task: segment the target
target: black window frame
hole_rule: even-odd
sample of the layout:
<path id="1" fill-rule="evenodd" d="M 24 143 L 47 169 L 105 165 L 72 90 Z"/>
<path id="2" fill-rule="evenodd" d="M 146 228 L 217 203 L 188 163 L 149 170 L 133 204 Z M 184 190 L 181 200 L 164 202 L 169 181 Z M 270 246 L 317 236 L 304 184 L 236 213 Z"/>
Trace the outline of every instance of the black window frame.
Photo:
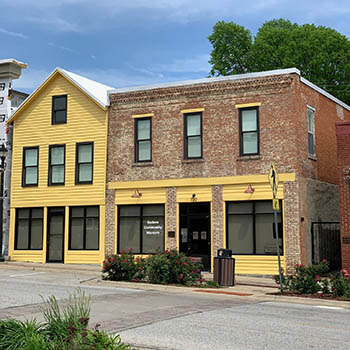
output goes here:
<path id="1" fill-rule="evenodd" d="M 42 207 L 34 207 L 30 208 L 16 208 L 15 215 L 15 233 L 14 246 L 14 250 L 18 250 L 21 251 L 23 250 L 28 251 L 26 250 L 35 251 L 39 251 L 43 250 L 43 246 L 44 242 L 43 243 L 44 237 L 44 208 Z M 42 223 L 42 235 L 41 248 L 38 248 L 34 249 L 30 248 L 31 244 L 32 219 L 32 211 L 36 209 L 41 209 L 42 211 L 42 219 L 41 217 Z M 24 249 L 24 248 L 19 249 L 17 248 L 18 240 L 18 230 L 19 220 L 29 220 L 28 244 L 28 248 Z M 19 219 L 18 211 L 20 210 L 29 210 L 29 218 L 23 219 Z"/>
<path id="2" fill-rule="evenodd" d="M 260 142 L 259 121 L 259 107 L 257 106 L 252 106 L 254 107 L 239 108 L 239 148 L 240 156 L 251 156 L 260 155 Z M 255 110 L 256 112 L 256 131 L 243 131 L 242 128 L 243 125 L 242 120 L 242 112 L 248 110 Z M 256 133 L 257 135 L 257 152 L 255 153 L 244 153 L 243 140 L 243 134 L 247 134 L 250 133 Z"/>
<path id="3" fill-rule="evenodd" d="M 39 146 L 29 146 L 27 147 L 23 147 L 22 162 L 22 187 L 37 187 L 39 183 Z M 25 166 L 25 155 L 27 150 L 31 150 L 29 149 L 36 149 L 37 151 L 37 165 L 35 166 Z M 28 168 L 36 168 L 37 170 L 37 182 L 32 184 L 27 184 L 26 181 L 26 169 Z"/>
<path id="4" fill-rule="evenodd" d="M 163 235 L 163 247 L 159 247 L 163 251 L 165 248 L 165 207 L 164 203 L 149 203 L 147 204 L 134 204 L 118 205 L 117 212 L 118 218 L 117 231 L 118 229 L 117 242 L 117 253 L 121 255 L 120 242 L 120 208 L 123 207 L 130 206 L 128 207 L 135 206 L 133 207 L 138 206 L 140 207 L 140 215 L 136 215 L 126 216 L 124 217 L 133 218 L 139 218 L 140 220 L 140 229 L 139 233 L 140 237 L 140 242 L 139 251 L 132 251 L 133 254 L 137 254 L 146 255 L 154 254 L 154 252 L 148 253 L 144 253 L 143 250 L 143 230 L 142 232 L 143 219 L 146 217 L 151 217 L 149 216 L 143 216 L 143 208 L 146 206 L 162 205 L 163 207 L 163 216 L 159 216 L 159 215 L 156 217 L 162 217 L 163 219 L 164 230 Z"/>
<path id="5" fill-rule="evenodd" d="M 98 251 L 100 248 L 100 233 L 101 235 L 100 226 L 100 219 L 101 215 L 100 210 L 100 206 L 97 206 L 93 205 L 91 206 L 70 206 L 69 209 L 69 222 L 68 243 L 68 250 L 73 251 Z M 83 248 L 81 249 L 73 248 L 71 247 L 72 233 L 71 235 L 72 227 L 72 209 L 75 208 L 83 208 L 84 210 L 84 214 L 83 241 Z M 86 249 L 86 222 L 87 218 L 97 218 L 98 220 L 98 247 L 93 249 Z M 89 208 L 98 208 L 98 217 L 94 216 L 87 216 L 87 209 Z"/>
<path id="6" fill-rule="evenodd" d="M 152 162 L 152 117 L 146 117 L 142 118 L 135 118 L 134 127 L 134 155 L 135 163 L 150 162 Z M 141 121 L 149 120 L 150 124 L 150 137 L 149 139 L 145 139 L 139 140 L 138 137 L 138 123 L 141 119 Z M 144 160 L 140 160 L 139 157 L 139 142 L 142 141 L 150 141 L 150 159 Z"/>
<path id="7" fill-rule="evenodd" d="M 190 159 L 202 159 L 203 157 L 203 117 L 202 112 L 194 112 L 190 113 L 185 113 L 184 116 L 184 158 L 185 160 Z M 188 127 L 188 123 L 187 121 L 189 116 L 193 116 L 191 115 L 199 115 L 200 117 L 200 135 L 193 135 L 189 136 L 187 135 Z M 189 157 L 188 154 L 188 139 L 193 137 L 197 137 L 200 136 L 200 144 L 201 152 L 200 156 L 194 157 Z"/>
<path id="8" fill-rule="evenodd" d="M 252 216 L 253 224 L 253 253 L 237 253 L 232 250 L 232 254 L 234 255 L 249 256 L 247 255 L 264 256 L 278 256 L 277 252 L 272 254 L 268 254 L 256 253 L 256 215 L 260 215 L 263 213 L 256 213 L 255 208 L 255 203 L 269 200 L 254 200 L 252 201 L 226 201 L 225 205 L 226 233 L 226 247 L 229 249 L 229 218 L 230 215 L 248 215 Z M 253 208 L 251 213 L 246 213 L 228 214 L 228 207 L 230 203 L 252 203 Z M 282 243 L 280 246 L 281 250 L 280 255 L 284 257 L 284 242 L 283 221 L 282 204 L 282 200 L 279 200 L 279 209 L 278 213 L 281 217 L 281 222 L 278 226 L 278 234 L 279 238 L 282 238 Z M 272 234 L 274 239 L 276 239 L 275 225 L 273 225 L 273 230 Z M 272 200 L 270 200 L 271 204 L 271 211 L 265 213 L 267 214 L 272 214 L 275 212 L 272 208 Z"/>
<path id="9" fill-rule="evenodd" d="M 66 145 L 64 144 L 57 144 L 53 145 L 49 145 L 49 152 L 48 175 L 48 185 L 51 186 L 56 186 L 65 185 L 65 179 L 66 155 Z M 51 162 L 51 149 L 55 148 L 57 147 L 63 147 L 64 151 L 64 160 L 63 164 L 59 165 L 52 165 Z M 57 183 L 53 183 L 52 180 L 52 167 L 56 166 L 60 166 L 63 165 L 64 169 L 64 171 L 63 182 Z"/>
<path id="10" fill-rule="evenodd" d="M 75 183 L 76 185 L 93 184 L 94 170 L 94 142 L 79 142 L 81 143 L 76 143 L 76 153 L 75 172 Z M 79 163 L 79 147 L 83 145 L 91 145 L 92 149 L 92 158 L 91 162 L 90 162 Z M 89 164 L 91 163 L 92 166 L 91 169 L 92 172 L 91 181 L 80 181 L 79 178 L 79 166 L 82 164 Z"/>
<path id="11" fill-rule="evenodd" d="M 51 121 L 52 125 L 66 124 L 67 122 L 68 103 L 68 95 L 66 94 L 62 94 L 64 95 L 58 95 L 52 96 L 52 112 Z M 63 109 L 55 109 L 55 100 L 58 98 L 63 98 L 61 97 L 65 97 L 65 108 Z M 65 120 L 63 121 L 56 121 L 56 112 L 58 112 L 59 111 L 65 111 Z"/>

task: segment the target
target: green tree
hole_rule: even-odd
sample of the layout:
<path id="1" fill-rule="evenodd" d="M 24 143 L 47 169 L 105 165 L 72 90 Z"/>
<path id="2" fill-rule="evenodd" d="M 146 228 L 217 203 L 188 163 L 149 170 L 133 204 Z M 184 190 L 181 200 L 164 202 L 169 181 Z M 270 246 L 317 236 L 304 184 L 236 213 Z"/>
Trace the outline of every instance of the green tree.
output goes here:
<path id="1" fill-rule="evenodd" d="M 263 24 L 259 29 L 254 39 L 249 30 L 232 22 L 227 23 L 223 21 L 216 23 L 213 29 L 213 33 L 209 36 L 209 40 L 213 46 L 210 62 L 212 66 L 210 73 L 212 76 L 245 73 L 295 67 L 301 71 L 302 76 L 350 105 L 350 42 L 348 38 L 333 29 L 322 26 L 318 26 L 307 24 L 301 25 L 282 19 L 274 19 Z"/>

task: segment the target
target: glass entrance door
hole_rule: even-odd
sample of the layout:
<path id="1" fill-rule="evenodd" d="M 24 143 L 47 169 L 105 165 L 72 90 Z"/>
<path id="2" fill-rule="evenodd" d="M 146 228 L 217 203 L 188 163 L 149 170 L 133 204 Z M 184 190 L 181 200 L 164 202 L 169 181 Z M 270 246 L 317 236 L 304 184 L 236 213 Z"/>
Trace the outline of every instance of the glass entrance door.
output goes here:
<path id="1" fill-rule="evenodd" d="M 47 262 L 64 262 L 64 238 L 65 216 L 65 207 L 56 207 L 54 208 L 48 208 L 48 220 L 47 243 Z"/>
<path id="2" fill-rule="evenodd" d="M 211 249 L 210 242 L 211 242 L 210 235 L 210 203 L 180 203 L 180 251 L 191 257 L 199 257 L 205 269 L 210 269 L 210 253 Z"/>

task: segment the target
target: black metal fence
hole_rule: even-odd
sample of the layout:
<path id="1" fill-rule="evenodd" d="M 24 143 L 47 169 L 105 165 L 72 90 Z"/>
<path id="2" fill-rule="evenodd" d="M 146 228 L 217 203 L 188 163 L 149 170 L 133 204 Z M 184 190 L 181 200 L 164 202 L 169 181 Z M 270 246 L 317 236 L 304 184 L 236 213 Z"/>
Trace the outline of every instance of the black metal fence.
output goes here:
<path id="1" fill-rule="evenodd" d="M 340 222 L 313 222 L 311 228 L 312 250 L 312 264 L 319 263 L 325 258 L 329 263 L 331 270 L 337 270 L 341 269 L 341 251 L 340 228 Z"/>

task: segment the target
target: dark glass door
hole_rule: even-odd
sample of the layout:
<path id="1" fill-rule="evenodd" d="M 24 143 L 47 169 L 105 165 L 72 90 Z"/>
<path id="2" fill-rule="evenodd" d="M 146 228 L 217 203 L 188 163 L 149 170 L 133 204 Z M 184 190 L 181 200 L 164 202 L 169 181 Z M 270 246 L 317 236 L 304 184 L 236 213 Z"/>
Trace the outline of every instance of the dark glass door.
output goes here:
<path id="1" fill-rule="evenodd" d="M 180 251 L 191 257 L 199 257 L 205 269 L 210 269 L 211 246 L 210 245 L 211 240 L 210 231 L 210 203 L 182 203 L 180 206 Z"/>
<path id="2" fill-rule="evenodd" d="M 47 242 L 47 262 L 64 262 L 64 239 L 65 217 L 65 207 L 56 207 L 54 208 L 48 208 L 48 219 Z"/>

